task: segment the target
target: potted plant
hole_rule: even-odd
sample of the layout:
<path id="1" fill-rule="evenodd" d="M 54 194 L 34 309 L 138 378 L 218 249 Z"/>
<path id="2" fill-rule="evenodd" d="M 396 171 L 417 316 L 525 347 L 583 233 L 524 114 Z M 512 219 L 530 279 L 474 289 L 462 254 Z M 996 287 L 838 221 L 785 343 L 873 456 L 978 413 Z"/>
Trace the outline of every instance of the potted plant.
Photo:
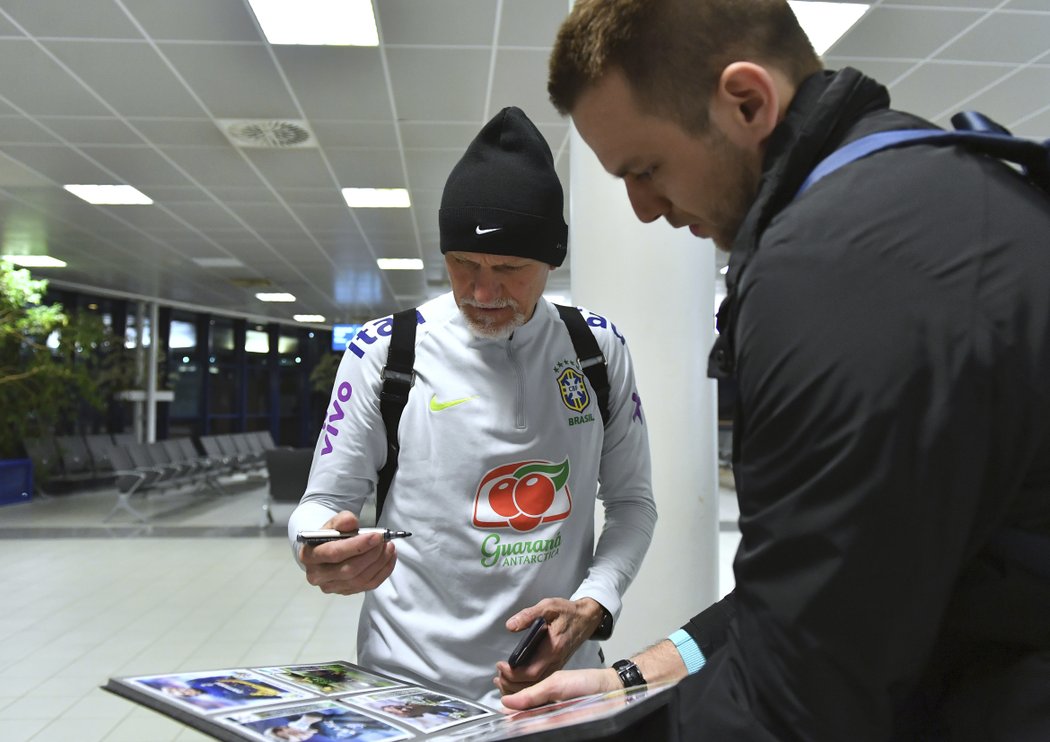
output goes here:
<path id="1" fill-rule="evenodd" d="M 126 374 L 122 343 L 116 342 L 99 316 L 87 313 L 70 317 L 60 304 L 42 304 L 48 281 L 33 278 L 28 270 L 16 268 L 6 261 L 0 261 L 0 460 L 6 460 L 9 466 L 28 466 L 22 444 L 26 439 L 43 438 L 60 433 L 73 433 L 83 404 L 99 409 L 106 403 L 109 385 L 121 385 Z M 32 475 L 43 479 L 49 472 L 37 469 Z M 0 491 L 0 502 L 4 501 L 5 493 Z M 6 476 L 3 480 L 14 480 L 18 477 Z"/>

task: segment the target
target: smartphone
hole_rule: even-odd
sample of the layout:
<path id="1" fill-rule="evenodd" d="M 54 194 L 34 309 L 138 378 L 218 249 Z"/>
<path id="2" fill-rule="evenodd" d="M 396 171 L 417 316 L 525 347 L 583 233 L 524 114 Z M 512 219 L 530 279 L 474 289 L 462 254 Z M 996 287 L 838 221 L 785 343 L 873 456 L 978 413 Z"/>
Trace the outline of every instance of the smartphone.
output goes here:
<path id="1" fill-rule="evenodd" d="M 541 616 L 534 621 L 524 635 L 517 646 L 508 658 L 508 662 L 511 668 L 515 668 L 527 662 L 539 644 L 546 629 L 546 624 L 545 619 Z"/>

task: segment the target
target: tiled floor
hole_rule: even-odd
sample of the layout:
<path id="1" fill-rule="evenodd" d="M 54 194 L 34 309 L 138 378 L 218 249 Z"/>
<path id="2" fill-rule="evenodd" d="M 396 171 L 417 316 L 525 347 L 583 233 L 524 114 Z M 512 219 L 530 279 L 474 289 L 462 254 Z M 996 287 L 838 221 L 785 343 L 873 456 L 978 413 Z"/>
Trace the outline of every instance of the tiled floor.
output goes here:
<path id="1" fill-rule="evenodd" d="M 284 533 L 290 505 L 274 506 L 275 525 L 261 529 L 264 483 L 244 478 L 228 486 L 228 496 L 179 494 L 155 495 L 144 506 L 152 525 L 135 524 L 124 512 L 103 523 L 116 497 L 108 489 L 0 507 L 0 738 L 6 742 L 157 742 L 210 739 L 161 715 L 103 691 L 99 687 L 108 677 L 171 671 L 345 659 L 353 661 L 359 597 L 333 599 L 307 584 L 290 556 Z M 720 546 L 723 593 L 732 585 L 730 562 L 737 543 L 735 498 L 726 490 L 722 494 Z"/>

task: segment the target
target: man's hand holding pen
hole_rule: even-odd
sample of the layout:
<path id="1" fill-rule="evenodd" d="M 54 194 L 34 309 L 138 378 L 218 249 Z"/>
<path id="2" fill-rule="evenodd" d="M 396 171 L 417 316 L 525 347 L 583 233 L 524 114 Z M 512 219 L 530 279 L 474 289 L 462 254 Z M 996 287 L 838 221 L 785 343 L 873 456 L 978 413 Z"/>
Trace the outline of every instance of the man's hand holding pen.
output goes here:
<path id="1" fill-rule="evenodd" d="M 390 576 L 396 563 L 396 549 L 393 541 L 385 538 L 383 532 L 373 531 L 312 546 L 304 543 L 300 548 L 300 561 L 304 565 L 308 582 L 320 588 L 323 592 L 348 595 L 374 589 Z M 332 517 L 322 528 L 345 532 L 356 531 L 359 527 L 357 516 L 348 511 L 343 511 Z"/>

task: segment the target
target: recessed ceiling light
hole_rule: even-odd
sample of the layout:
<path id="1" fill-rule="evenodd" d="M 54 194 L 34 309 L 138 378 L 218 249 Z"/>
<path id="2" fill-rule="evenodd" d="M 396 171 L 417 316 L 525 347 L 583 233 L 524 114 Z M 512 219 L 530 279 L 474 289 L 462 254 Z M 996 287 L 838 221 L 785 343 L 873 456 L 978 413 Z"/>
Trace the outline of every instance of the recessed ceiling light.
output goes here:
<path id="1" fill-rule="evenodd" d="M 865 4 L 829 2 L 820 2 L 808 0 L 788 0 L 789 4 L 818 55 L 822 55 L 826 51 L 846 33 L 864 14 L 871 5 Z"/>
<path id="2" fill-rule="evenodd" d="M 151 205 L 154 201 L 130 185 L 108 185 L 72 184 L 62 186 L 65 190 L 92 204 L 101 205 Z"/>
<path id="3" fill-rule="evenodd" d="M 22 267 L 29 268 L 37 267 L 44 268 L 57 268 L 66 267 L 67 262 L 45 255 L 3 255 L 0 259 Z"/>
<path id="4" fill-rule="evenodd" d="M 207 268 L 236 268 L 243 267 L 244 263 L 236 258 L 220 257 L 201 257 L 192 259 L 199 266 Z"/>
<path id="5" fill-rule="evenodd" d="M 378 267 L 382 270 L 423 270 L 423 260 L 416 258 L 380 258 L 376 260 Z"/>
<path id="6" fill-rule="evenodd" d="M 267 39 L 272 44 L 374 46 L 378 46 L 378 36 L 371 0 L 267 0 L 248 0 Z"/>
<path id="7" fill-rule="evenodd" d="M 298 322 L 307 323 L 320 323 L 325 321 L 325 316 L 317 314 L 297 314 L 293 315 L 293 319 Z"/>
<path id="8" fill-rule="evenodd" d="M 265 302 L 292 302 L 296 301 L 296 297 L 290 293 L 276 292 L 255 293 L 256 298 Z"/>
<path id="9" fill-rule="evenodd" d="M 406 208 L 411 206 L 409 195 L 407 190 L 403 188 L 391 188 L 387 189 L 375 188 L 343 188 L 342 193 L 348 205 L 352 208 Z"/>

